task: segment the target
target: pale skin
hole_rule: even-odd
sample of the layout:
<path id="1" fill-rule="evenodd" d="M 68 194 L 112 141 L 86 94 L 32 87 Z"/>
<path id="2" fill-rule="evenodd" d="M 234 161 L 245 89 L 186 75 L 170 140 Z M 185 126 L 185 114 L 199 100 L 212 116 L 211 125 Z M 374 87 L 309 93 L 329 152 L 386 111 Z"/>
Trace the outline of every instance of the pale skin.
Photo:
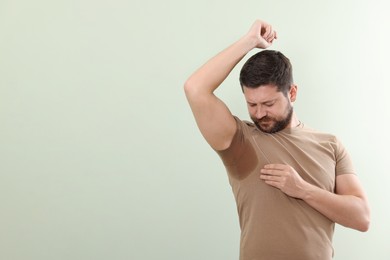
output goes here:
<path id="1" fill-rule="evenodd" d="M 186 82 L 184 87 L 187 99 L 190 105 L 198 126 L 203 136 L 214 150 L 223 150 L 229 147 L 236 130 L 236 123 L 227 106 L 213 93 L 227 77 L 240 60 L 250 51 L 257 48 L 265 49 L 271 46 L 277 35 L 272 26 L 263 21 L 257 20 L 243 37 L 218 54 L 197 70 Z M 279 189 L 287 195 L 304 201 L 309 205 L 333 221 L 341 225 L 361 231 L 367 231 L 370 223 L 370 212 L 366 195 L 356 175 L 350 174 L 336 176 L 336 184 L 335 193 L 329 192 L 304 181 L 292 166 L 281 164 L 267 164 L 259 174 L 259 178 L 269 185 Z M 276 91 L 276 87 L 272 85 L 265 85 L 254 89 L 243 87 L 244 95 L 247 102 L 249 113 L 252 119 L 258 120 L 266 116 L 277 119 L 285 117 L 287 108 L 295 102 L 298 89 L 296 85 L 292 85 L 286 97 L 283 93 Z M 295 127 L 300 123 L 294 112 L 291 121 L 287 127 Z M 262 122 L 262 127 L 266 129 L 271 128 L 274 122 L 272 121 Z"/>

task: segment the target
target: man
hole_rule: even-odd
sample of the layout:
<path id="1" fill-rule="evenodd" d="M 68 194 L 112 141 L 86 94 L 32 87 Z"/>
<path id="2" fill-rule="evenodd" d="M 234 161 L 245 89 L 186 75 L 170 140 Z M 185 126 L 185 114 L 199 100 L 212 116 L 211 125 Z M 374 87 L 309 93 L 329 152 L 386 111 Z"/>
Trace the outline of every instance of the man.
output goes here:
<path id="1" fill-rule="evenodd" d="M 250 51 L 256 48 L 267 49 L 277 37 L 276 33 L 268 23 L 258 20 L 243 37 L 211 59 L 194 73 L 185 83 L 185 93 L 201 133 L 213 149 L 218 153 L 226 167 L 237 205 L 241 229 L 240 260 L 282 260 L 327 260 L 333 257 L 332 239 L 335 223 L 361 231 L 368 231 L 370 219 L 369 208 L 365 194 L 354 171 L 349 155 L 338 139 L 332 135 L 316 131 L 305 126 L 293 111 L 293 104 L 297 95 L 297 86 L 293 83 L 292 70 L 289 60 L 280 52 L 268 50 L 261 51 L 250 58 L 244 65 L 240 74 L 240 82 L 253 123 L 243 121 L 232 115 L 226 105 L 213 94 L 241 59 Z"/>

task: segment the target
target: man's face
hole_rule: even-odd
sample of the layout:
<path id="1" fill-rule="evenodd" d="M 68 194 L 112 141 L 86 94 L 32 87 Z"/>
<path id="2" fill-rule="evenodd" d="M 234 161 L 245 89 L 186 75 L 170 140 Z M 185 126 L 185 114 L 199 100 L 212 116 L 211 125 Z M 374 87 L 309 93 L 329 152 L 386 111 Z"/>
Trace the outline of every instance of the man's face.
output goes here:
<path id="1" fill-rule="evenodd" d="M 248 88 L 244 87 L 244 95 L 247 102 L 248 110 L 251 118 L 257 127 L 262 131 L 266 133 L 274 133 L 284 129 L 290 125 L 293 112 L 293 108 L 291 104 L 291 89 L 286 98 L 282 92 L 278 92 L 276 87 L 272 85 L 264 85 L 257 88 Z M 293 97 L 295 101 L 295 90 Z"/>

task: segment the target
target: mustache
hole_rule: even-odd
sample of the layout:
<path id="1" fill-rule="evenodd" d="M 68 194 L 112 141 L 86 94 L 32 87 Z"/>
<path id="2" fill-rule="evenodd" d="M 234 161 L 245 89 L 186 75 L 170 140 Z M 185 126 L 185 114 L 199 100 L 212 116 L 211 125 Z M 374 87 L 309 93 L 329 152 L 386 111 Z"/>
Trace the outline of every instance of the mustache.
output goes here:
<path id="1" fill-rule="evenodd" d="M 263 116 L 262 118 L 258 119 L 254 117 L 251 117 L 252 121 L 256 124 L 267 123 L 275 121 L 275 118 L 267 116 Z"/>
<path id="2" fill-rule="evenodd" d="M 261 118 L 257 120 L 255 120 L 259 123 L 267 122 L 274 121 L 274 118 L 267 116 L 265 116 Z"/>

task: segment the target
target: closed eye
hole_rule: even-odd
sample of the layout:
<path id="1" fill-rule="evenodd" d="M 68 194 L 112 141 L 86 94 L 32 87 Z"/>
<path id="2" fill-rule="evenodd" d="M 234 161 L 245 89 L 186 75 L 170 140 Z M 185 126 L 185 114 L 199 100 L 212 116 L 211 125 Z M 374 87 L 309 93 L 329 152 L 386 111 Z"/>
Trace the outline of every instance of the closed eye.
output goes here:
<path id="1" fill-rule="evenodd" d="M 267 107 L 271 107 L 276 103 L 274 102 L 270 103 L 266 103 L 262 104 L 265 105 Z"/>

